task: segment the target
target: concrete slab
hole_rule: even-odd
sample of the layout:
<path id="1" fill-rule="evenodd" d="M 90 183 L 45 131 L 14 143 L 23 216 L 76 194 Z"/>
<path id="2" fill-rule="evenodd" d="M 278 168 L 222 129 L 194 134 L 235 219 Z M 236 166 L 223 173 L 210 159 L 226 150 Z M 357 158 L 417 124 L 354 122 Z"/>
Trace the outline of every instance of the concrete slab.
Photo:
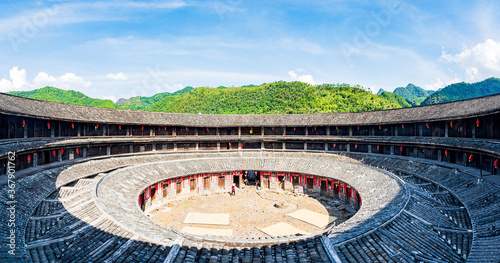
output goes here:
<path id="1" fill-rule="evenodd" d="M 305 209 L 301 209 L 288 214 L 286 215 L 316 226 L 320 228 L 322 228 L 326 226 L 337 219 L 336 217 L 330 217 L 332 216 L 322 214 Z"/>
<path id="2" fill-rule="evenodd" d="M 219 225 L 229 225 L 229 214 L 218 214 L 198 213 L 188 213 L 184 221 L 184 224 L 200 224 Z"/>
<path id="3" fill-rule="evenodd" d="M 298 234 L 309 235 L 310 233 L 297 228 L 291 225 L 284 222 L 281 222 L 276 224 L 260 229 L 261 231 L 270 236 L 278 236 L 293 235 Z"/>
<path id="4" fill-rule="evenodd" d="M 206 235 L 225 236 L 233 236 L 233 229 L 217 229 L 207 228 L 189 227 L 185 227 L 180 231 L 187 233 L 195 235 L 202 235 L 200 236 Z"/>

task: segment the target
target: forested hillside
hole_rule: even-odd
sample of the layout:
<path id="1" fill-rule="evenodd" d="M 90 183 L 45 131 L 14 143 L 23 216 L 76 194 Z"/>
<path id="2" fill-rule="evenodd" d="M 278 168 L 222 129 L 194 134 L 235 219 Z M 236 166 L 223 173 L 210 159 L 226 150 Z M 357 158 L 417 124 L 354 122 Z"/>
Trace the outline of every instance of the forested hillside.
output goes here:
<path id="1" fill-rule="evenodd" d="M 500 93 L 500 79 L 496 78 L 490 78 L 483 81 L 471 84 L 463 82 L 449 85 L 441 90 L 434 93 L 426 98 L 420 105 L 428 105 L 467 99 Z"/>
<path id="2" fill-rule="evenodd" d="M 287 82 L 282 81 L 254 87 L 227 88 L 223 89 L 201 87 L 179 96 L 170 96 L 155 104 L 149 109 L 153 111 L 187 113 L 226 114 L 278 114 L 301 113 L 348 112 L 368 111 L 395 108 L 400 108 L 400 105 L 371 93 L 358 86 L 352 87 L 346 84 L 327 84 L 314 86 L 299 82 Z"/>
<path id="3" fill-rule="evenodd" d="M 110 100 L 95 99 L 87 96 L 80 92 L 75 91 L 71 90 L 64 90 L 52 87 L 46 87 L 30 91 L 12 91 L 7 93 L 13 95 L 22 97 L 40 100 L 56 102 L 68 104 L 80 105 L 85 106 L 107 108 L 118 108 L 120 107 Z"/>
<path id="4" fill-rule="evenodd" d="M 434 91 L 426 90 L 423 89 L 410 83 L 405 87 L 399 87 L 394 90 L 393 93 L 402 97 L 412 104 L 410 105 L 416 106 L 420 105 L 420 103 L 426 99 L 430 94 L 434 93 Z"/>
<path id="5" fill-rule="evenodd" d="M 172 93 L 167 92 L 159 93 L 149 97 L 139 96 L 128 99 L 121 99 L 116 103 L 123 109 L 127 109 L 139 111 L 147 111 L 155 103 L 160 101 L 166 97 L 171 96 L 180 95 L 190 91 L 195 88 L 188 86 L 187 87 Z"/>

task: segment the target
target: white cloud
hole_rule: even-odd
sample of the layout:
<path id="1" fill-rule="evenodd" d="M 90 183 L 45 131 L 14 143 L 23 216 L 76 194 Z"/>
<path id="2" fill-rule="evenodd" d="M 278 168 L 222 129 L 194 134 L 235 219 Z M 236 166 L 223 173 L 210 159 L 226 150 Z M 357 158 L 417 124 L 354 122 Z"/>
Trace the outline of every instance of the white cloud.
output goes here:
<path id="1" fill-rule="evenodd" d="M 118 101 L 117 100 L 115 96 L 111 95 L 107 96 L 104 96 L 103 99 L 107 100 L 108 99 L 114 102 Z"/>
<path id="2" fill-rule="evenodd" d="M 87 81 L 73 73 L 66 73 L 58 77 L 52 76 L 44 72 L 41 72 L 34 78 L 33 83 L 27 81 L 26 73 L 25 69 L 19 69 L 19 67 L 13 67 L 9 73 L 9 79 L 0 79 L 0 92 L 17 91 L 23 91 L 30 90 L 47 86 L 52 86 L 63 89 L 81 90 L 90 86 L 92 82 Z"/>
<path id="3" fill-rule="evenodd" d="M 446 82 L 441 80 L 442 79 L 438 77 L 436 80 L 428 84 L 422 86 L 426 90 L 437 90 L 445 87 L 451 84 L 455 83 L 462 82 L 462 80 L 456 76 L 451 79 L 447 81 Z"/>
<path id="4" fill-rule="evenodd" d="M 465 70 L 467 81 L 479 81 L 491 77 L 500 75 L 500 42 L 497 42 L 491 39 L 488 39 L 484 42 L 478 44 L 472 48 L 465 47 L 461 53 L 457 54 L 447 54 L 444 50 L 442 54 L 441 59 L 451 62 L 453 62 Z"/>
<path id="5" fill-rule="evenodd" d="M 110 73 L 106 76 L 106 78 L 116 80 L 125 80 L 129 79 L 127 77 L 124 73 L 121 72 L 116 74 Z"/>
<path id="6" fill-rule="evenodd" d="M 66 73 L 59 77 L 55 77 L 48 74 L 44 72 L 40 72 L 34 79 L 34 88 L 40 88 L 46 86 L 51 86 L 62 89 L 81 90 L 87 88 L 91 85 L 91 81 L 86 81 L 82 78 L 73 73 Z"/>
<path id="7" fill-rule="evenodd" d="M 315 83 L 312 75 L 297 75 L 293 70 L 288 72 L 289 76 L 291 77 L 293 81 L 298 81 L 310 84 L 311 85 L 315 85 Z"/>

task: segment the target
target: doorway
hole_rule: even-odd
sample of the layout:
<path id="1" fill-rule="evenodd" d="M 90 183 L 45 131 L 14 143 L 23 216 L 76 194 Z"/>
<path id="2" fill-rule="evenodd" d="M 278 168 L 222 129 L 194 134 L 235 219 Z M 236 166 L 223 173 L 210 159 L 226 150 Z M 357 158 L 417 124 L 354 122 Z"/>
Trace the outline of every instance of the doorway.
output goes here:
<path id="1" fill-rule="evenodd" d="M 225 175 L 219 175 L 218 178 L 218 188 L 220 189 L 224 189 L 225 187 Z"/>
<path id="2" fill-rule="evenodd" d="M 156 197 L 156 187 L 152 187 L 151 190 L 151 201 L 152 203 L 155 199 Z"/>
<path id="3" fill-rule="evenodd" d="M 204 190 L 206 190 L 210 189 L 210 176 L 204 176 L 203 180 L 203 184 Z"/>
<path id="4" fill-rule="evenodd" d="M 196 178 L 191 178 L 190 181 L 190 191 L 195 191 L 196 189 Z"/>
<path id="5" fill-rule="evenodd" d="M 176 194 L 180 194 L 182 191 L 182 181 L 177 181 L 176 184 Z"/>
<path id="6" fill-rule="evenodd" d="M 240 186 L 240 176 L 238 175 L 233 175 L 233 182 L 235 185 L 235 186 L 239 188 Z"/>
<path id="7" fill-rule="evenodd" d="M 323 195 L 327 195 L 327 181 L 323 180 L 321 180 L 320 183 L 320 193 Z"/>

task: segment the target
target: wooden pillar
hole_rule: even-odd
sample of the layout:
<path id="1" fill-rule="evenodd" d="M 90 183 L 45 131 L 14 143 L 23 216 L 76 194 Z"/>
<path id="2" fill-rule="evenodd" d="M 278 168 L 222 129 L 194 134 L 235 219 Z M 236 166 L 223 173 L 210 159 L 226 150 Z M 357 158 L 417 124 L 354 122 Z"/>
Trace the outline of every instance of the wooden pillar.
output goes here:
<path id="1" fill-rule="evenodd" d="M 264 136 L 264 127 L 261 127 L 261 135 Z"/>
<path id="2" fill-rule="evenodd" d="M 308 136 L 309 135 L 308 131 L 308 127 L 305 127 L 305 135 Z"/>
<path id="3" fill-rule="evenodd" d="M 326 135 L 329 136 L 330 136 L 330 126 L 326 126 Z"/>
<path id="4" fill-rule="evenodd" d="M 198 151 L 199 149 L 199 142 L 196 142 L 195 145 L 195 150 Z M 196 132 L 197 134 L 197 131 Z"/>
<path id="5" fill-rule="evenodd" d="M 352 127 L 353 126 L 349 126 L 349 136 L 353 136 Z"/>
<path id="6" fill-rule="evenodd" d="M 287 129 L 286 128 L 288 127 L 283 127 L 283 136 L 286 136 L 286 131 Z"/>
<path id="7" fill-rule="evenodd" d="M 305 142 L 304 145 L 304 150 L 307 150 L 307 142 Z"/>
<path id="8" fill-rule="evenodd" d="M 217 142 L 217 150 L 220 151 L 220 142 Z M 217 131 L 218 133 L 218 128 Z"/>
<path id="9" fill-rule="evenodd" d="M 390 155 L 394 155 L 394 146 L 390 146 Z"/>
<path id="10" fill-rule="evenodd" d="M 449 132 L 448 123 L 445 122 L 445 137 L 449 137 Z"/>
<path id="11" fill-rule="evenodd" d="M 178 150 L 177 145 L 177 143 L 174 143 L 174 151 L 177 151 Z"/>
<path id="12" fill-rule="evenodd" d="M 241 127 L 238 127 L 238 136 L 241 136 Z"/>
<path id="13" fill-rule="evenodd" d="M 111 147 L 109 146 L 107 146 L 107 150 L 106 148 L 107 154 L 108 156 L 111 155 Z"/>

